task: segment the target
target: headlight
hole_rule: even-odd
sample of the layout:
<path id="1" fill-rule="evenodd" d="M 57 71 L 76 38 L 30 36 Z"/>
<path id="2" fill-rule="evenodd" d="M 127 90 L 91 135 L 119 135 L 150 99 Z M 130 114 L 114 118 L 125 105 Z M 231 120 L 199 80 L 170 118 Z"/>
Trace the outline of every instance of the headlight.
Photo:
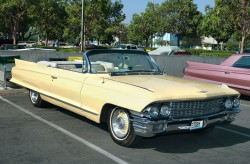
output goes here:
<path id="1" fill-rule="evenodd" d="M 156 118 L 159 114 L 159 110 L 157 106 L 149 106 L 145 111 L 149 114 L 151 118 Z"/>
<path id="2" fill-rule="evenodd" d="M 227 109 L 231 109 L 233 106 L 233 101 L 231 99 L 227 99 L 224 104 L 225 108 Z"/>
<path id="3" fill-rule="evenodd" d="M 235 98 L 233 101 L 233 106 L 234 108 L 238 108 L 240 105 L 240 99 L 239 98 Z"/>
<path id="4" fill-rule="evenodd" d="M 165 117 L 169 116 L 171 112 L 171 108 L 167 105 L 163 105 L 161 108 L 160 114 L 164 117 Z"/>

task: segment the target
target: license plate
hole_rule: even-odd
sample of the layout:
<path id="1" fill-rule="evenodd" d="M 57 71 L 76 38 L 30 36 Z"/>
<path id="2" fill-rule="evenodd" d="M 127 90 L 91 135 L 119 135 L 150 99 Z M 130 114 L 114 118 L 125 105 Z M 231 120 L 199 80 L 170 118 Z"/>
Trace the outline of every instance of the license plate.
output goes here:
<path id="1" fill-rule="evenodd" d="M 192 121 L 191 123 L 190 130 L 198 129 L 203 128 L 203 120 L 201 121 Z"/>

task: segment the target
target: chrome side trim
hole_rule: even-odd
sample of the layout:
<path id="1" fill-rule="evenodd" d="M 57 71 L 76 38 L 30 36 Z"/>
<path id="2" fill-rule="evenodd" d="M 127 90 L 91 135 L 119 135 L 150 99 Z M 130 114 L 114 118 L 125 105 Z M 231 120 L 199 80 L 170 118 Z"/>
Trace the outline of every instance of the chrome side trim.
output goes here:
<path id="1" fill-rule="evenodd" d="M 61 100 L 48 95 L 41 93 L 40 94 L 55 100 L 65 104 L 71 106 L 75 108 L 77 108 L 84 111 L 85 112 L 98 116 L 96 115 L 100 115 L 99 114 L 89 111 L 80 107 L 67 102 Z"/>

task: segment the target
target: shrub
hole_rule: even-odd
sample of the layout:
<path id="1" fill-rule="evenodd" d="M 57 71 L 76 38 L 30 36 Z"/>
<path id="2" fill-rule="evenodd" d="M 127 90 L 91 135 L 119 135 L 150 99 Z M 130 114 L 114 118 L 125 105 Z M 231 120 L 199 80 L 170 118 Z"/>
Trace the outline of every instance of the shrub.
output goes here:
<path id="1" fill-rule="evenodd" d="M 185 49 L 188 53 L 189 51 L 191 55 L 202 56 L 219 56 L 217 57 L 224 56 L 229 56 L 237 52 L 233 51 L 226 51 L 214 50 L 210 50 L 194 49 Z"/>
<path id="2" fill-rule="evenodd" d="M 64 52 L 80 52 L 80 49 L 78 48 L 56 48 L 57 51 Z"/>

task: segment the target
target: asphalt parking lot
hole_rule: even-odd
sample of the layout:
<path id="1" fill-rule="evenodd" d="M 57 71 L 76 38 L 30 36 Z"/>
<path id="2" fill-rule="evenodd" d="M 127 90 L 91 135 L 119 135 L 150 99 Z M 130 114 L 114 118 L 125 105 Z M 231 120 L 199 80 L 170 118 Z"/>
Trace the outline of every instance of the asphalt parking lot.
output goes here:
<path id="1" fill-rule="evenodd" d="M 64 109 L 51 105 L 45 108 L 37 108 L 32 106 L 26 94 L 0 96 L 0 163 L 73 163 L 142 163 L 146 164 L 159 163 L 248 163 L 250 159 L 249 153 L 250 151 L 250 97 L 243 97 L 241 108 L 242 112 L 238 115 L 237 120 L 230 125 L 224 126 L 217 126 L 213 132 L 207 135 L 195 134 L 185 134 L 171 135 L 145 139 L 137 146 L 133 148 L 128 148 L 122 147 L 114 143 L 109 135 L 106 126 L 97 124 L 83 117 L 79 116 Z"/>

